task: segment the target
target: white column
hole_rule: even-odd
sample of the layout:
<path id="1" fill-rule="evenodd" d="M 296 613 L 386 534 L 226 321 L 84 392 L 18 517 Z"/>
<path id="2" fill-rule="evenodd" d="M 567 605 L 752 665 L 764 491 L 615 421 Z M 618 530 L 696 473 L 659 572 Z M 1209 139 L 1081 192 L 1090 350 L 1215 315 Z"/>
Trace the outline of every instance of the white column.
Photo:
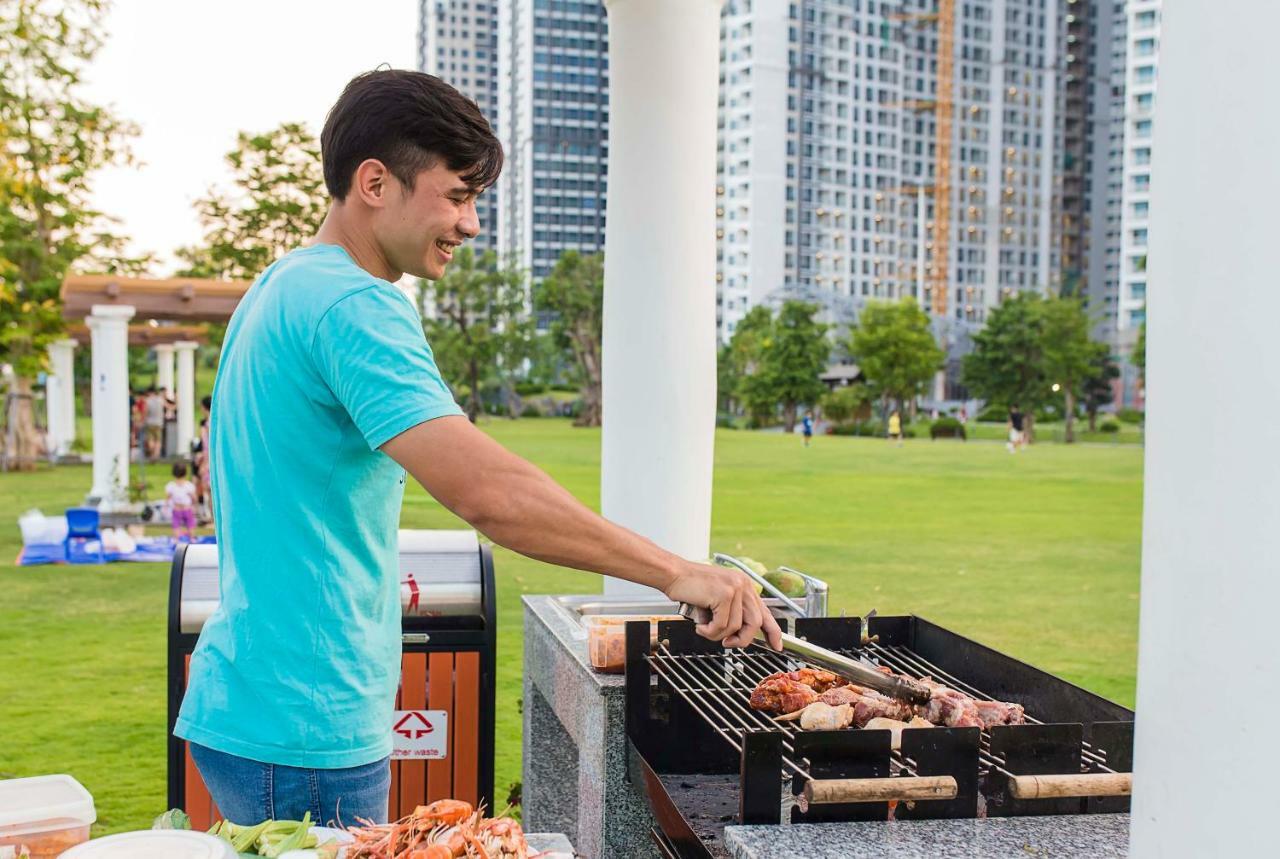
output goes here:
<path id="1" fill-rule="evenodd" d="M 1280 599 L 1280 459 L 1275 452 L 1280 418 L 1280 339 L 1276 335 L 1280 293 L 1276 288 L 1275 252 L 1280 173 L 1274 142 L 1280 138 L 1280 102 L 1275 97 L 1275 33 L 1280 31 L 1280 3 L 1225 0 L 1213 3 L 1165 3 L 1153 143 L 1147 349 L 1147 419 L 1132 857 L 1236 856 L 1268 852 L 1276 816 L 1272 787 L 1280 753 L 1269 737 L 1269 719 L 1280 707 L 1280 627 L 1274 611 Z"/>
<path id="2" fill-rule="evenodd" d="M 157 364 L 157 386 L 169 396 L 175 396 L 174 367 L 174 356 L 175 348 L 174 344 L 157 344 L 155 348 Z"/>
<path id="3" fill-rule="evenodd" d="M 49 344 L 50 370 L 46 387 L 49 446 L 52 455 L 59 456 L 68 453 L 75 438 L 74 370 L 74 350 L 77 345 L 76 340 L 64 339 Z"/>
<path id="4" fill-rule="evenodd" d="M 86 321 L 91 333 L 92 367 L 93 481 L 90 497 L 99 500 L 100 509 L 109 510 L 127 502 L 130 448 L 129 384 L 128 371 L 128 323 L 135 311 L 133 307 L 121 305 L 94 305 Z"/>
<path id="5" fill-rule="evenodd" d="M 715 351 L 715 207 L 719 16 L 722 0 L 605 0 L 609 16 L 610 126 L 603 332 L 602 512 L 605 516 L 648 537 L 677 554 L 694 559 L 706 557 L 709 545 L 716 386 Z M 636 586 L 606 578 L 605 593 L 637 592 Z"/>
<path id="6" fill-rule="evenodd" d="M 177 355 L 177 436 L 178 457 L 184 457 L 189 455 L 194 437 L 195 420 L 194 403 L 195 364 L 194 359 L 198 344 L 191 341 L 180 341 L 174 344 Z"/>

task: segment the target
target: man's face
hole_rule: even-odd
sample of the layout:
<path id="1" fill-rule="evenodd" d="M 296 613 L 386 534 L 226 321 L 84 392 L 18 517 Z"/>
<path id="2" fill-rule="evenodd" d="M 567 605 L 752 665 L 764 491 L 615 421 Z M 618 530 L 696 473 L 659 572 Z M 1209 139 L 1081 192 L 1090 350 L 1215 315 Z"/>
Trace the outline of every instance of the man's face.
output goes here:
<path id="1" fill-rule="evenodd" d="M 478 234 L 480 229 L 475 203 L 478 190 L 469 186 L 441 162 L 418 174 L 411 193 L 392 177 L 386 205 L 378 220 L 379 241 L 388 261 L 396 270 L 431 280 L 441 278 L 457 247 Z"/>

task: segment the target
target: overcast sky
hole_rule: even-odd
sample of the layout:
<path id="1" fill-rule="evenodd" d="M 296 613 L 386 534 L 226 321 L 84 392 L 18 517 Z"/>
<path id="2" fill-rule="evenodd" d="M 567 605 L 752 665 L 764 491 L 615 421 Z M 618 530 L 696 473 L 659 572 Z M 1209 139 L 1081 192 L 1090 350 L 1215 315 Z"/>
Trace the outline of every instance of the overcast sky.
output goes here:
<path id="1" fill-rule="evenodd" d="M 211 185 L 227 182 L 223 158 L 240 130 L 265 131 L 284 121 L 305 121 L 317 135 L 328 109 L 350 77 L 384 63 L 410 69 L 416 64 L 417 0 L 217 0 L 116 0 L 107 22 L 107 42 L 89 72 L 88 93 L 98 103 L 108 103 L 142 129 L 132 147 L 142 167 L 105 171 L 95 181 L 95 200 L 100 209 L 120 217 L 136 251 L 152 251 L 162 258 L 157 275 L 170 274 L 173 249 L 198 241 L 200 234 L 192 204 Z"/>

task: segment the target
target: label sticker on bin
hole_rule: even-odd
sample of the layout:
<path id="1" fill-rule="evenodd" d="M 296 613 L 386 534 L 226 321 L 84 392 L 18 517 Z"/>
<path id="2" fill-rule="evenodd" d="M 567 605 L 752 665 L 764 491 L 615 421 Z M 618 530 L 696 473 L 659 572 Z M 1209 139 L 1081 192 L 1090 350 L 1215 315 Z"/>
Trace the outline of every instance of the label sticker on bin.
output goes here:
<path id="1" fill-rule="evenodd" d="M 448 757 L 448 712 L 443 710 L 396 710 L 393 717 L 393 746 L 392 759 L 441 760 Z"/>

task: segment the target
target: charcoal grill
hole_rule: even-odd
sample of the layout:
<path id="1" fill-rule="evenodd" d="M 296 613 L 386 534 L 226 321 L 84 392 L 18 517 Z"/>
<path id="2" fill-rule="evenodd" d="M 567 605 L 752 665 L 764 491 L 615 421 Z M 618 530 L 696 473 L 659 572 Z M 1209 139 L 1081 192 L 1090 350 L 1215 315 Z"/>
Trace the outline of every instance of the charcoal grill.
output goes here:
<path id="1" fill-rule="evenodd" d="M 758 647 L 732 652 L 697 636 L 688 620 L 659 623 L 660 646 L 651 654 L 648 624 L 627 625 L 626 711 L 630 776 L 647 795 L 655 815 L 654 841 L 665 855 L 675 857 L 724 856 L 723 831 L 726 825 L 1125 812 L 1133 739 L 1133 712 L 1069 683 L 916 616 L 888 617 L 798 619 L 794 633 L 820 646 L 915 677 L 928 677 L 977 699 L 1009 701 L 1026 707 L 1027 724 L 989 728 L 937 728 L 903 729 L 899 751 L 892 749 L 888 730 L 801 731 L 794 723 L 780 723 L 748 706 L 751 690 L 768 674 L 800 667 L 793 659 Z"/>

